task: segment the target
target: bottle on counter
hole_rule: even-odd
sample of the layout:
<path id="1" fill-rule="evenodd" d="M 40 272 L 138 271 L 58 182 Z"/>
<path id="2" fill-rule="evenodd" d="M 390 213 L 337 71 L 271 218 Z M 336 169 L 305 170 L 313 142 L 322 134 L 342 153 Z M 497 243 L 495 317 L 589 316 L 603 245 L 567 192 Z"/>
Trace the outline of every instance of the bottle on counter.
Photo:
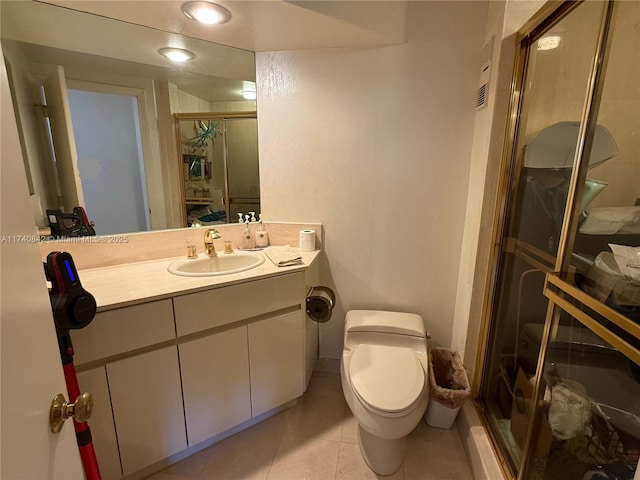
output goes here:
<path id="1" fill-rule="evenodd" d="M 255 234 L 255 243 L 256 247 L 260 247 L 261 248 L 269 246 L 269 241 L 268 234 L 264 227 L 261 216 L 259 213 L 260 220 L 259 218 L 259 225 L 258 229 Z"/>
<path id="2" fill-rule="evenodd" d="M 247 219 L 242 235 L 242 239 L 241 248 L 246 250 L 255 249 L 255 240 L 250 231 L 249 225 L 249 221 Z"/>

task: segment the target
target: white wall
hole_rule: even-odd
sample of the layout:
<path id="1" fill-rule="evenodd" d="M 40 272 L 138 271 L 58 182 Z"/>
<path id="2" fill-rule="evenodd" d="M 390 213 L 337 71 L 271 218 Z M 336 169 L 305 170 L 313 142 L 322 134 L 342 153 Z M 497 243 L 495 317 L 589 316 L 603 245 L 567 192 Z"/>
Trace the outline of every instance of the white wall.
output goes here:
<path id="1" fill-rule="evenodd" d="M 169 100 L 171 108 L 171 113 L 189 113 L 208 112 L 212 111 L 210 102 L 181 90 L 175 85 L 168 82 Z"/>
<path id="2" fill-rule="evenodd" d="M 10 78 L 15 110 L 19 128 L 23 159 L 29 187 L 29 193 L 40 198 L 41 208 L 36 208 L 34 214 L 38 226 L 43 227 L 48 225 L 47 221 L 41 213 L 48 208 L 59 208 L 60 204 L 57 193 L 57 185 L 44 127 L 44 120 L 42 112 L 32 106 L 42 103 L 39 92 L 39 86 L 43 83 L 34 76 L 19 44 L 8 40 L 3 40 L 3 46 L 8 72 Z"/>
<path id="3" fill-rule="evenodd" d="M 356 308 L 391 309 L 423 314 L 435 344 L 450 346 L 467 195 L 474 116 L 474 96 L 479 76 L 479 53 L 483 44 L 487 2 L 409 2 L 407 44 L 375 49 L 345 48 L 256 54 L 258 95 L 260 167 L 263 214 L 265 220 L 322 222 L 325 228 L 323 282 L 335 287 L 339 302 L 331 322 L 321 326 L 321 357 L 341 356 L 344 311 Z"/>
<path id="4" fill-rule="evenodd" d="M 485 37 L 487 41 L 493 36 L 492 68 L 487 107 L 477 112 L 474 132 L 467 209 L 458 283 L 458 294 L 454 319 L 453 349 L 462 351 L 466 368 L 472 378 L 475 373 L 475 366 L 481 329 L 484 294 L 489 272 L 493 266 L 489 261 L 495 247 L 492 243 L 492 231 L 497 202 L 502 200 L 497 198 L 499 174 L 502 159 L 505 131 L 509 114 L 509 105 L 514 57 L 516 46 L 516 33 L 544 4 L 545 0 L 490 1 L 487 18 Z"/>
<path id="5" fill-rule="evenodd" d="M 481 220 L 486 173 L 491 142 L 491 133 L 498 92 L 498 78 L 500 65 L 501 42 L 505 3 L 501 1 L 491 1 L 489 5 L 486 22 L 485 41 L 486 54 L 491 63 L 490 77 L 487 93 L 487 106 L 476 112 L 468 191 L 467 205 L 459 272 L 453 331 L 452 346 L 454 350 L 464 352 L 470 313 L 473 283 L 476 273 L 482 275 L 482 272 L 476 272 L 476 259 L 480 231 L 482 227 Z M 491 224 L 484 224 L 485 231 L 490 230 Z M 505 122 L 507 117 L 503 107 L 503 118 Z M 506 93 L 508 99 L 509 89 Z"/>

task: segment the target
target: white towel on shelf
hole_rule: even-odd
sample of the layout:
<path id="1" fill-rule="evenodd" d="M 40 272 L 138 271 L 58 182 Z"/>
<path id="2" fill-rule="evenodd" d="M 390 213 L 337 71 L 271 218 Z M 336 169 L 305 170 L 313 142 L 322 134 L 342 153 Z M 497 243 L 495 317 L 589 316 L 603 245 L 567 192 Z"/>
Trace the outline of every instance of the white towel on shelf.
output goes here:
<path id="1" fill-rule="evenodd" d="M 302 257 L 296 248 L 294 249 L 288 245 L 284 246 L 272 246 L 264 251 L 267 256 L 276 266 L 281 267 L 303 264 Z"/>

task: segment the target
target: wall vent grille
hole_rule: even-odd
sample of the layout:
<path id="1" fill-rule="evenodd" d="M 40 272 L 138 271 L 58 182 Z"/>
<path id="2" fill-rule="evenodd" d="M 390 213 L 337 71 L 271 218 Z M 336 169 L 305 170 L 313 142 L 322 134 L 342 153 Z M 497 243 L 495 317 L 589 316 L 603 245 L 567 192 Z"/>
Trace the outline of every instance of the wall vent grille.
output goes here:
<path id="1" fill-rule="evenodd" d="M 478 109 L 482 108 L 482 107 L 486 106 L 487 95 L 487 89 L 488 85 L 485 83 L 477 90 L 476 103 L 475 108 Z"/>
<path id="2" fill-rule="evenodd" d="M 480 70 L 479 86 L 476 93 L 476 101 L 475 110 L 477 111 L 486 107 L 489 99 L 489 92 L 491 65 L 491 61 L 493 52 L 493 45 L 494 39 L 492 36 L 489 41 L 484 46 L 481 52 L 480 65 L 481 65 Z"/>

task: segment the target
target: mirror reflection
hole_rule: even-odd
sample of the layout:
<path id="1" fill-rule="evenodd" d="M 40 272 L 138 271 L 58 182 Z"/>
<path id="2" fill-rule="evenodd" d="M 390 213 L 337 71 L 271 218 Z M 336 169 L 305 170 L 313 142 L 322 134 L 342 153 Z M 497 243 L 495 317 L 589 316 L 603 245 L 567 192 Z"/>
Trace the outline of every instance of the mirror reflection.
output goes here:
<path id="1" fill-rule="evenodd" d="M 5 0 L 0 5 L 2 48 L 9 76 L 36 225 L 46 230 L 59 212 L 73 223 L 84 216 L 73 209 L 82 206 L 97 235 L 186 227 L 199 222 L 205 209 L 212 223 L 235 221 L 237 212 L 260 211 L 258 172 L 254 53 L 48 4 Z M 160 55 L 160 48 L 177 47 L 195 53 L 195 59 L 178 64 Z M 208 145 L 189 144 L 200 137 Z M 189 155 L 202 157 L 199 162 L 189 161 Z M 244 97 L 253 92 L 253 100 Z"/>
<path id="2" fill-rule="evenodd" d="M 183 207 L 187 226 L 204 226 L 236 221 L 256 221 L 256 213 L 260 211 L 257 140 L 257 120 L 254 112 L 221 115 L 211 114 L 176 114 L 177 141 L 181 148 L 182 165 Z"/>

